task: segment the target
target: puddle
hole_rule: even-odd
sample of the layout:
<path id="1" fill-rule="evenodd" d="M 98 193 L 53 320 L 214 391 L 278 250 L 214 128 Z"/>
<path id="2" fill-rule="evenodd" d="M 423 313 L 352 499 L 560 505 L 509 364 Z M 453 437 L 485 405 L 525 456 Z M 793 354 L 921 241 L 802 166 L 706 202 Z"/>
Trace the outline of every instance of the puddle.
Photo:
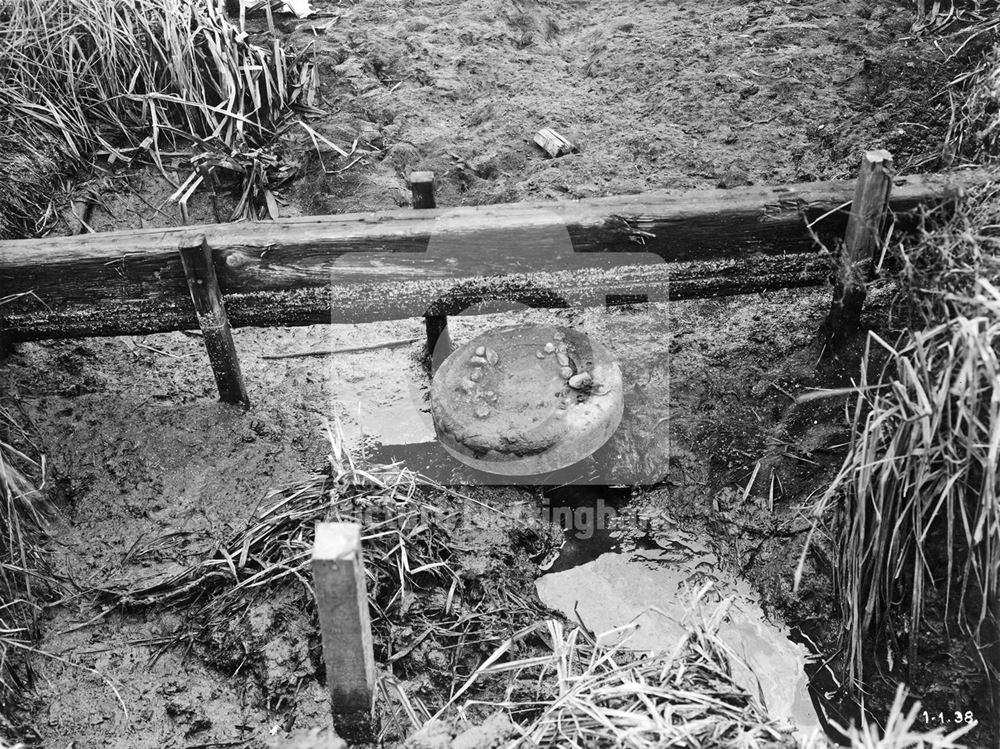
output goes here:
<path id="1" fill-rule="evenodd" d="M 709 605 L 732 596 L 728 617 L 719 630 L 720 637 L 739 657 L 733 664 L 734 678 L 746 690 L 760 694 L 772 718 L 790 725 L 803 737 L 823 728 L 812 703 L 806 669 L 809 655 L 805 647 L 790 640 L 787 631 L 767 620 L 748 582 L 719 571 L 719 561 L 705 541 L 680 531 L 658 536 L 655 543 L 646 541 L 643 548 L 624 553 L 617 550 L 617 542 L 607 530 L 598 528 L 584 540 L 579 527 L 567 532 L 567 541 L 547 572 L 536 581 L 537 594 L 546 605 L 582 623 L 608 645 L 627 637 L 627 646 L 641 650 L 670 650 L 685 633 L 681 623 L 685 613 L 685 589 L 713 583 L 706 599 Z M 634 621 L 639 627 L 628 635 L 609 631 Z"/>

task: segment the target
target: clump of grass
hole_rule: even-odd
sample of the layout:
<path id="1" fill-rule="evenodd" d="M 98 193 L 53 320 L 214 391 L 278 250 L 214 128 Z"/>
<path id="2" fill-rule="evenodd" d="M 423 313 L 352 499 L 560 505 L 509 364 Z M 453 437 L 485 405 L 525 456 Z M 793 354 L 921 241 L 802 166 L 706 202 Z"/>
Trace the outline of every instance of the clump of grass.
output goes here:
<path id="1" fill-rule="evenodd" d="M 162 152 L 182 148 L 193 150 L 193 178 L 182 186 L 186 196 L 214 171 L 239 178 L 244 192 L 237 212 L 252 219 L 267 214 L 274 204 L 273 187 L 289 172 L 277 154 L 276 141 L 293 107 L 311 105 L 316 83 L 313 65 L 273 38 L 256 43 L 246 31 L 229 20 L 218 0 L 0 0 L 0 129 L 0 135 L 18 134 L 31 141 L 39 128 L 58 142 L 59 152 L 70 169 L 101 153 L 114 162 L 150 155 L 163 171 Z"/>
<path id="2" fill-rule="evenodd" d="M 946 621 L 955 622 L 984 646 L 983 629 L 1000 590 L 1000 356 L 1000 292 L 986 281 L 980 281 L 982 314 L 971 318 L 960 316 L 931 328 L 910 333 L 894 346 L 870 331 L 855 406 L 851 448 L 839 472 L 814 509 L 819 517 L 832 513 L 847 654 L 849 684 L 860 690 L 865 679 L 864 658 L 867 648 L 891 643 L 898 659 L 915 664 L 926 599 L 931 586 L 944 588 Z M 903 611 L 909 643 L 896 642 L 892 625 Z M 871 376 L 868 367 L 879 358 L 885 363 Z"/>
<path id="3" fill-rule="evenodd" d="M 933 325 L 958 315 L 975 316 L 982 306 L 975 287 L 981 278 L 996 286 L 1000 285 L 1000 184 L 994 183 L 972 189 L 968 194 L 953 202 L 925 210 L 921 218 L 918 237 L 898 245 L 894 254 L 897 267 L 893 270 L 899 285 L 895 306 L 915 326 Z"/>
<path id="4" fill-rule="evenodd" d="M 6 128 L 0 120 L 0 240 L 12 239 L 43 232 L 55 219 L 50 200 L 55 188 L 55 176 L 59 171 L 59 150 L 53 138 L 41 133 L 34 133 L 31 140 L 13 128 Z"/>
<path id="5" fill-rule="evenodd" d="M 37 598 L 48 589 L 47 563 L 41 545 L 47 507 L 40 487 L 44 480 L 44 458 L 31 456 L 22 449 L 33 444 L 10 410 L 0 405 L 0 729 L 11 722 L 7 716 L 21 701 L 33 678 L 27 657 L 37 634 Z"/>
<path id="6" fill-rule="evenodd" d="M 482 677 L 503 675 L 508 683 L 506 697 L 486 703 L 470 699 L 461 706 L 460 714 L 480 705 L 503 709 L 519 720 L 518 737 L 506 746 L 627 747 L 637 749 L 660 747 L 771 747 L 791 738 L 770 719 L 759 700 L 746 692 L 732 679 L 731 660 L 737 656 L 717 637 L 718 626 L 727 613 L 726 601 L 707 616 L 697 603 L 708 587 L 693 595 L 690 613 L 685 623 L 686 636 L 670 650 L 652 653 L 628 649 L 626 639 L 612 646 L 600 645 L 592 634 L 578 627 L 567 630 L 561 622 L 552 619 L 534 624 L 503 643 L 451 699 L 456 704 Z M 518 639 L 542 632 L 549 652 L 517 660 L 509 656 Z"/>
<path id="7" fill-rule="evenodd" d="M 983 22 L 975 25 L 970 29 L 964 46 L 986 43 L 987 47 L 979 62 L 952 82 L 952 89 L 962 89 L 960 94 L 952 93 L 952 118 L 946 138 L 947 147 L 954 157 L 981 163 L 995 159 L 1000 153 L 1000 23 L 995 2 Z"/>

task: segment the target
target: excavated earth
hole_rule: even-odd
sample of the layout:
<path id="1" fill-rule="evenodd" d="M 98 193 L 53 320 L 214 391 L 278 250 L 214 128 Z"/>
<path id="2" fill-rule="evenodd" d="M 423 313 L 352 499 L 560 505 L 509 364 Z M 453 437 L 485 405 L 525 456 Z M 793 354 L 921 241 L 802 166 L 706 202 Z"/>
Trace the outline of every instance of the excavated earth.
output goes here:
<path id="1" fill-rule="evenodd" d="M 283 147 L 297 174 L 280 193 L 282 216 L 334 213 L 408 205 L 407 173 L 416 169 L 436 172 L 439 205 L 447 206 L 852 177 L 863 149 L 888 148 L 903 173 L 938 169 L 949 112 L 943 89 L 973 50 L 948 60 L 962 36 L 914 32 L 912 2 L 831 0 L 668 2 L 601 3 L 594 0 L 441 0 L 315 2 L 315 18 L 278 17 L 281 36 L 314 56 L 321 85 L 314 128 L 352 156 L 317 155 L 304 131 L 292 130 Z M 350 353 L 275 359 L 270 356 L 421 338 L 422 320 L 399 320 L 365 325 L 236 330 L 235 338 L 253 405 L 247 413 L 218 403 L 201 339 L 184 333 L 24 344 L 0 363 L 1 396 L 35 433 L 48 458 L 48 489 L 57 507 L 49 551 L 65 588 L 43 612 L 42 648 L 63 660 L 36 658 L 35 691 L 21 716 L 23 734 L 51 746 L 159 747 L 266 746 L 329 723 L 314 625 L 291 596 L 277 595 L 246 622 L 248 657 L 160 646 L 186 624 L 187 612 L 105 613 L 89 591 L 106 584 L 156 581 L 209 554 L 244 523 L 271 490 L 301 481 L 325 461 L 324 423 L 339 416 L 351 444 L 373 457 L 400 457 L 434 469 L 442 458 L 428 448 L 427 379 L 417 343 Z M 611 485 L 572 489 L 570 502 L 619 498 L 618 544 L 684 531 L 710 541 L 720 571 L 752 582 L 768 615 L 783 619 L 820 652 L 833 652 L 838 613 L 822 543 L 805 560 L 802 588 L 793 593 L 792 580 L 809 524 L 802 506 L 837 470 L 849 432 L 842 400 L 794 401 L 807 388 L 847 383 L 852 363 L 821 363 L 817 335 L 830 291 L 815 289 L 668 303 L 618 310 L 522 311 L 456 318 L 450 333 L 459 346 L 493 326 L 530 322 L 577 327 L 604 344 L 621 364 L 625 405 L 622 427 L 607 448 L 617 466 L 643 489 L 624 499 Z M 178 224 L 169 183 L 154 171 L 135 168 L 82 176 L 99 200 L 89 223 L 98 231 Z M 949 642 L 912 679 L 929 711 L 984 710 L 969 653 Z M 480 531 L 481 565 L 503 558 L 509 584 L 531 594 L 539 553 L 498 522 Z M 501 510 L 537 496 L 532 488 L 473 485 L 469 496 Z M 530 140 L 541 127 L 552 127 L 578 145 L 577 152 L 550 160 Z M 568 543 L 553 571 L 592 561 L 601 548 Z M 216 221 L 212 200 L 200 195 L 191 203 L 192 222 Z M 868 322 L 890 335 L 893 326 L 876 297 Z M 180 156 L 166 164 L 182 180 L 186 164 Z M 223 220 L 235 201 L 223 192 L 218 202 Z M 875 684 L 876 701 L 892 690 Z"/>

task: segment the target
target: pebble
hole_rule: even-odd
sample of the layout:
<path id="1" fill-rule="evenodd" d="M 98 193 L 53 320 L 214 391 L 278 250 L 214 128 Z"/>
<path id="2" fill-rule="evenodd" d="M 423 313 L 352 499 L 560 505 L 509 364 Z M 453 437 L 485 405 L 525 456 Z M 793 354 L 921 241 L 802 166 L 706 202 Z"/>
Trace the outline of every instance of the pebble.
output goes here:
<path id="1" fill-rule="evenodd" d="M 483 419 L 487 418 L 490 414 L 490 409 L 485 406 L 480 406 L 475 409 L 475 414 L 477 418 Z"/>
<path id="2" fill-rule="evenodd" d="M 475 388 L 475 383 L 470 379 L 466 378 L 460 382 L 460 386 L 463 391 L 468 394 L 471 394 Z"/>
<path id="3" fill-rule="evenodd" d="M 475 349 L 475 355 L 482 357 L 486 355 L 486 349 L 484 346 L 480 346 Z"/>
<path id="4" fill-rule="evenodd" d="M 481 379 L 482 375 L 482 370 L 477 368 L 470 373 L 469 378 L 473 381 L 477 382 Z"/>
<path id="5" fill-rule="evenodd" d="M 560 366 L 565 367 L 569 366 L 569 360 L 568 356 L 564 353 L 560 352 L 561 353 L 557 353 L 556 359 Z"/>
<path id="6" fill-rule="evenodd" d="M 582 389 L 592 384 L 592 378 L 590 374 L 586 372 L 581 373 L 570 377 L 568 383 L 571 388 L 578 389 Z"/>
<path id="7" fill-rule="evenodd" d="M 573 376 L 573 372 L 571 368 L 567 366 L 565 366 L 560 369 L 560 374 L 564 379 L 568 379 Z"/>
<path id="8" fill-rule="evenodd" d="M 495 366 L 499 362 L 499 357 L 497 353 L 492 348 L 487 348 L 485 352 L 485 356 L 488 362 L 491 366 Z"/>
<path id="9" fill-rule="evenodd" d="M 553 338 L 558 341 L 562 341 L 565 337 L 565 336 L 561 331 L 557 330 L 553 333 Z"/>
<path id="10" fill-rule="evenodd" d="M 475 366 L 483 366 L 488 364 L 488 360 L 481 356 L 475 355 L 469 358 L 469 363 Z"/>
<path id="11" fill-rule="evenodd" d="M 498 397 L 494 391 L 486 391 L 483 396 L 488 400 L 495 403 L 498 399 Z"/>
<path id="12" fill-rule="evenodd" d="M 544 345 L 543 349 L 546 354 L 549 354 L 555 351 L 555 346 L 552 342 L 548 342 Z"/>
<path id="13" fill-rule="evenodd" d="M 541 350 L 540 350 L 536 352 L 536 357 L 540 359 L 544 359 L 547 355 Z"/>

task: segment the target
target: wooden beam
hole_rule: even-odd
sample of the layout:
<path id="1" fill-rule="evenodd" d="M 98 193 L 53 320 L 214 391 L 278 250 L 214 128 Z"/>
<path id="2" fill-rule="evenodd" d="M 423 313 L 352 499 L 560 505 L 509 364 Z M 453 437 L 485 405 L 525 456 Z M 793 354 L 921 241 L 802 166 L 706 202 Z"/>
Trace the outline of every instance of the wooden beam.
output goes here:
<path id="1" fill-rule="evenodd" d="M 635 293 L 622 285 L 616 269 L 666 261 L 719 263 L 726 274 L 715 281 L 703 277 L 685 284 L 690 293 L 724 294 L 775 287 L 760 273 L 745 282 L 730 274 L 732 263 L 743 263 L 745 271 L 767 256 L 788 258 L 816 251 L 805 222 L 830 213 L 813 227 L 831 247 L 847 225 L 847 212 L 836 209 L 852 199 L 854 183 L 826 182 L 671 194 L 656 193 L 585 200 L 294 218 L 272 222 L 223 224 L 0 242 L 0 295 L 35 292 L 0 307 L 0 324 L 6 324 L 13 340 L 154 332 L 195 327 L 183 270 L 176 249 L 182 239 L 204 235 L 210 246 L 233 325 L 301 324 L 333 321 L 354 322 L 420 315 L 442 293 L 463 280 L 491 275 L 572 274 L 556 292 L 572 286 L 573 275 L 602 279 L 611 292 Z M 945 198 L 991 179 L 989 171 L 895 178 L 891 208 L 897 212 Z M 585 295 L 595 289 L 584 282 Z"/>
<path id="2" fill-rule="evenodd" d="M 375 666 L 361 540 L 360 524 L 354 523 L 317 522 L 312 561 L 315 593 L 320 625 L 322 646 L 335 729 L 341 737 L 353 743 L 372 743 L 375 739 L 373 705 L 375 682 Z"/>
<path id="3" fill-rule="evenodd" d="M 431 209 L 436 207 L 434 192 L 434 173 L 430 171 L 420 171 L 411 173 L 408 180 L 411 191 L 413 209 Z"/>
<path id="4" fill-rule="evenodd" d="M 882 244 L 892 188 L 892 155 L 886 150 L 872 150 L 863 155 L 843 244 L 839 254 L 830 311 L 824 325 L 826 338 L 832 352 L 853 337 L 859 329 L 863 304 L 866 294 L 866 283 L 871 277 L 875 256 Z"/>
<path id="5" fill-rule="evenodd" d="M 644 294 L 652 301 L 744 294 L 789 287 L 822 285 L 827 282 L 829 267 L 827 261 L 816 253 L 802 253 L 790 256 L 677 264 L 630 265 L 615 268 L 500 276 L 490 280 L 498 289 L 494 298 L 507 299 L 505 286 L 530 280 L 539 287 L 562 294 L 574 306 L 606 306 L 608 295 L 614 299 L 627 295 Z M 395 280 L 355 284 L 333 284 L 326 288 L 303 288 L 280 292 L 240 292 L 223 295 L 232 326 L 286 326 L 337 323 L 359 323 L 424 316 L 434 302 L 446 296 L 457 305 L 464 297 L 452 293 L 456 285 L 467 290 L 469 304 L 475 303 L 475 287 L 445 278 L 401 283 Z M 138 302 L 95 305 L 69 305 L 50 310 L 37 304 L 26 312 L 8 313 L 6 320 L 12 340 L 19 341 L 96 336 L 137 335 L 198 328 L 188 299 L 175 302 L 155 299 Z"/>
<path id="6" fill-rule="evenodd" d="M 246 407 L 250 406 L 229 322 L 217 279 L 210 248 L 203 236 L 192 240 L 184 240 L 178 248 L 194 308 L 201 329 L 221 400 L 227 403 L 241 403 Z"/>

